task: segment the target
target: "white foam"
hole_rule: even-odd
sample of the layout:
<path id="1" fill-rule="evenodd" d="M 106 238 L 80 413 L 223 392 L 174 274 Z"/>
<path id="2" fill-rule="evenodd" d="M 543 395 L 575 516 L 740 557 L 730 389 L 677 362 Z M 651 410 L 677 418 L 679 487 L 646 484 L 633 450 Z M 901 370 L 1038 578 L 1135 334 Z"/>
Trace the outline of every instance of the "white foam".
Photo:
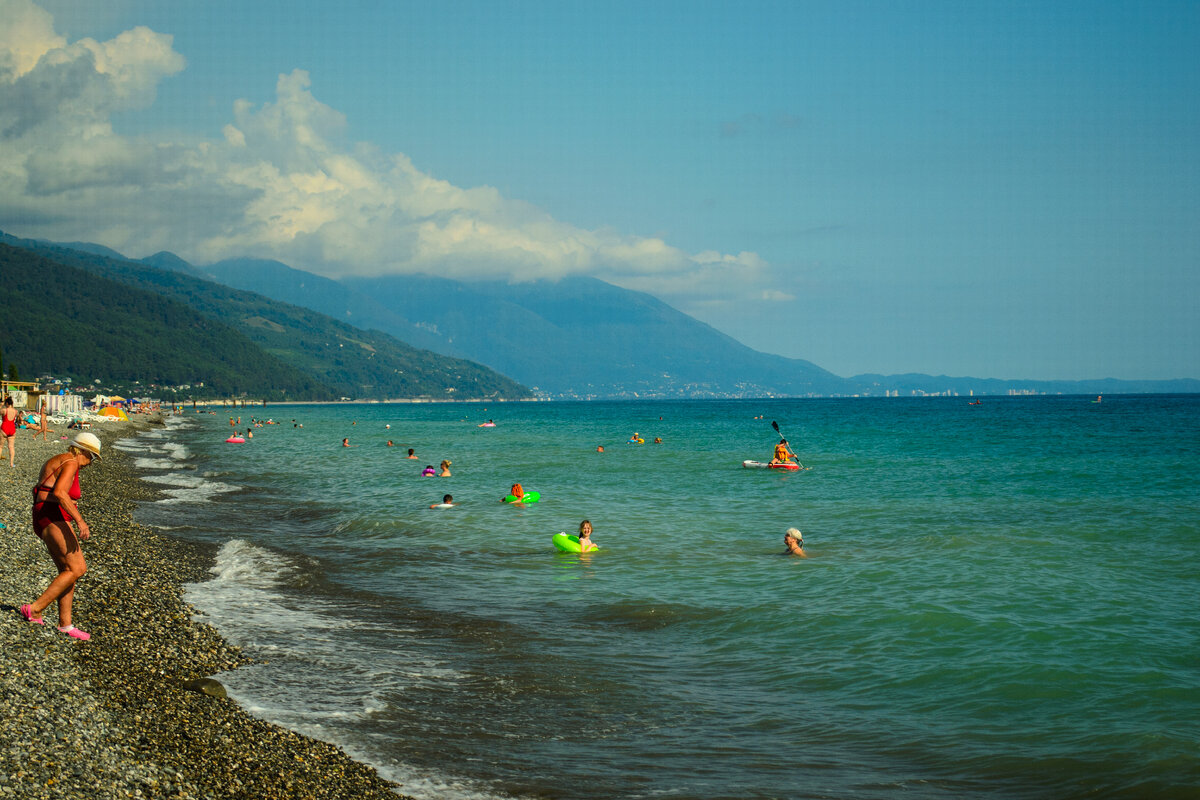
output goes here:
<path id="1" fill-rule="evenodd" d="M 363 721 L 388 710 L 387 696 L 421 683 L 435 682 L 443 686 L 457 681 L 462 675 L 424 652 L 408 628 L 383 623 L 345 599 L 293 588 L 303 576 L 303 564 L 284 554 L 276 553 L 236 538 L 220 546 L 208 581 L 185 586 L 185 599 L 227 638 L 252 653 L 269 654 L 268 663 L 248 666 L 220 676 L 233 698 L 251 713 L 310 736 L 337 744 L 353 757 L 376 767 L 385 778 L 403 783 L 406 794 L 419 798 L 449 798 L 453 800 L 499 800 L 506 797 L 481 784 L 396 762 L 355 732 Z"/>
<path id="2" fill-rule="evenodd" d="M 134 466 L 139 469 L 154 469 L 163 470 L 172 469 L 176 467 L 175 463 L 168 459 L 154 458 L 134 458 Z"/>
<path id="3" fill-rule="evenodd" d="M 240 487 L 203 478 L 191 473 L 174 472 L 144 476 L 146 482 L 178 487 L 164 490 L 164 495 L 156 504 L 166 504 L 206 502 L 218 495 L 236 490 Z"/>

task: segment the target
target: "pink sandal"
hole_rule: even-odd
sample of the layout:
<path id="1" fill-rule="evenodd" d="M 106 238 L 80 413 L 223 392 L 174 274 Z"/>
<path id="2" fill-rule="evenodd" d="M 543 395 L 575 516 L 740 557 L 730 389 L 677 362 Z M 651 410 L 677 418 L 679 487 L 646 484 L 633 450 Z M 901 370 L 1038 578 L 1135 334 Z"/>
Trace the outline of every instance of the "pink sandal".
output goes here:
<path id="1" fill-rule="evenodd" d="M 86 641 L 90 639 L 90 634 L 79 629 L 72 625 L 57 627 L 57 630 L 72 637 L 82 641 Z"/>
<path id="2" fill-rule="evenodd" d="M 40 617 L 34 619 L 30 604 L 26 604 L 19 607 L 19 612 L 28 622 L 40 625 L 44 624 L 44 620 Z"/>

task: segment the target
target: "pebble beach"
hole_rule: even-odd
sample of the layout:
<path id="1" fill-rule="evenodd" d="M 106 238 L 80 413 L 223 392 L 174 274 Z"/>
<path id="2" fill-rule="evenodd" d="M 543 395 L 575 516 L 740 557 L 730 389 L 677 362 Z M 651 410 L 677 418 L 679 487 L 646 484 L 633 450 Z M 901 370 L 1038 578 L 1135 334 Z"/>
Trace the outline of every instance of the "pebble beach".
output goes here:
<path id="1" fill-rule="evenodd" d="M 54 567 L 30 523 L 31 489 L 45 460 L 66 449 L 65 430 L 52 428 L 49 442 L 33 439 L 30 429 L 17 430 L 15 468 L 0 462 L 0 592 L 0 697 L 4 711 L 0 724 L 0 798 L 262 798 L 398 798 L 398 788 L 335 747 L 252 717 L 206 678 L 246 663 L 246 659 L 183 601 L 183 584 L 204 580 L 214 557 L 206 548 L 173 539 L 132 521 L 136 502 L 153 498 L 153 490 L 137 478 L 128 457 L 110 444 L 162 420 L 138 416 L 132 421 L 92 426 L 103 443 L 103 458 L 80 472 L 84 498 L 78 504 L 93 533 L 83 547 L 89 570 L 75 588 L 74 623 L 92 634 L 90 641 L 80 642 L 56 631 L 56 605 L 46 609 L 46 625 L 32 625 L 19 616 L 18 607 L 37 598 L 55 574 Z"/>

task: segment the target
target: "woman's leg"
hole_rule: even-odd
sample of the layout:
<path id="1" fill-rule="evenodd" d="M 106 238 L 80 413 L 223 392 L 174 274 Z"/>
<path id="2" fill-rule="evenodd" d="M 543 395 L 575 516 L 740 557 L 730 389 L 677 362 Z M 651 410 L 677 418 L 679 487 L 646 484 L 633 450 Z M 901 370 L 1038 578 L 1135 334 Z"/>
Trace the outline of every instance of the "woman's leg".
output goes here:
<path id="1" fill-rule="evenodd" d="M 5 436 L 10 459 L 10 467 L 14 466 L 15 456 L 15 436 Z"/>
<path id="2" fill-rule="evenodd" d="M 72 609 L 73 593 L 76 581 L 86 573 L 86 565 L 81 549 L 69 522 L 53 522 L 41 534 L 41 538 L 46 544 L 52 559 L 59 572 L 44 593 L 30 606 L 33 617 L 41 617 L 43 611 L 53 602 L 58 601 L 59 619 L 59 626 L 64 627 L 72 625 Z"/>

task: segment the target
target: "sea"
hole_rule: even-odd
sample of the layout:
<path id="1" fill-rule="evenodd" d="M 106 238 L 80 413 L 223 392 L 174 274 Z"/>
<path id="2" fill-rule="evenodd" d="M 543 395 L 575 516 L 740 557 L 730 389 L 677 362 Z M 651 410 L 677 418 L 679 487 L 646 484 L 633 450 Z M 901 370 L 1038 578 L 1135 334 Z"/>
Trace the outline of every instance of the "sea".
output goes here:
<path id="1" fill-rule="evenodd" d="M 210 544 L 217 554 L 210 578 L 185 590 L 198 615 L 257 662 L 217 677 L 249 713 L 337 745 L 419 798 L 1196 798 L 1200 789 L 1200 396 L 1138 395 L 759 400 L 285 405 L 182 409 L 166 426 L 119 443 L 162 497 L 139 507 L 136 518 L 173 536 Z M 794 472 L 742 468 L 745 459 L 768 460 L 781 433 L 807 468 Z M 600 551 L 583 555 L 556 551 L 551 535 L 576 532 L 587 518 Z M 500 502 L 516 481 L 542 498 L 522 508 Z M 783 533 L 800 528 L 809 558 L 785 555 Z M 451 477 L 421 476 L 449 459 Z M 225 442 L 234 430 L 254 434 L 243 445 Z M 430 509 L 451 493 L 455 507 Z"/>

